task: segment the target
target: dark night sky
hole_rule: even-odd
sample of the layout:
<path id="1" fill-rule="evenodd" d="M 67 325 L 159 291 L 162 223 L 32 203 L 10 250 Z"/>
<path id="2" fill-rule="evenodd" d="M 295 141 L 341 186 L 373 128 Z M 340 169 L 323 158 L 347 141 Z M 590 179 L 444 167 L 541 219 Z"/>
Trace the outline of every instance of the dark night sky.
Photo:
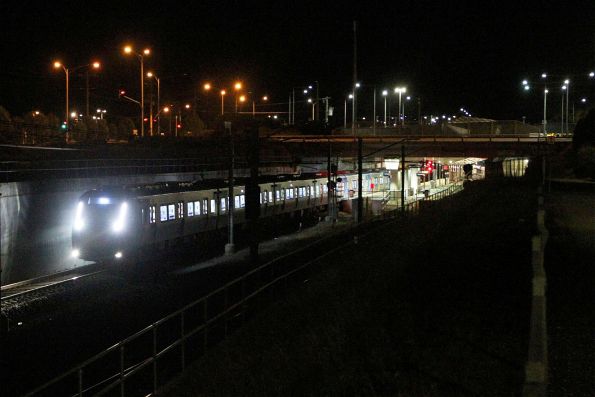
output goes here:
<path id="1" fill-rule="evenodd" d="M 595 66 L 595 1 L 469 1 L 361 1 L 359 6 L 351 7 L 345 2 L 250 2 L 212 1 L 192 2 L 62 1 L 40 2 L 3 0 L 0 5 L 2 55 L 0 61 L 0 104 L 16 115 L 34 109 L 61 114 L 64 100 L 64 73 L 52 70 L 52 61 L 58 57 L 71 67 L 84 64 L 93 58 L 100 59 L 104 66 L 100 74 L 91 77 L 91 108 L 106 107 L 111 115 L 134 114 L 134 108 L 117 100 L 117 88 L 126 87 L 131 96 L 138 96 L 138 61 L 122 56 L 121 47 L 127 42 L 150 47 L 154 53 L 146 61 L 146 68 L 156 70 L 161 77 L 163 100 L 187 101 L 193 98 L 193 89 L 208 79 L 218 86 L 229 86 L 235 78 L 240 78 L 254 95 L 269 94 L 272 102 L 286 102 L 292 87 L 318 81 L 321 96 L 330 95 L 332 103 L 340 113 L 353 76 L 353 19 L 358 21 L 358 80 L 382 89 L 404 84 L 413 97 L 421 96 L 424 113 L 454 113 L 463 105 L 476 116 L 503 119 L 520 119 L 524 114 L 535 121 L 540 119 L 540 95 L 520 92 L 520 82 L 524 77 L 537 78 L 543 72 L 572 76 L 572 95 L 594 95 L 594 82 L 585 77 Z M 84 77 L 76 74 L 71 77 L 72 107 L 82 108 L 84 99 Z M 359 94 L 362 112 L 371 105 L 372 92 Z"/>

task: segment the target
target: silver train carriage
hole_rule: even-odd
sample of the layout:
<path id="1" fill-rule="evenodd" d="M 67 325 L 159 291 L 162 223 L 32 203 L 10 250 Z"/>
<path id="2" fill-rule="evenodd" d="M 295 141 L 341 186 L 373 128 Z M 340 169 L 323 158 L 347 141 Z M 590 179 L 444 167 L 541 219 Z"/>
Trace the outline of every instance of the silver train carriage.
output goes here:
<path id="1" fill-rule="evenodd" d="M 185 182 L 171 182 L 129 187 L 108 187 L 85 192 L 80 198 L 76 206 L 72 230 L 72 256 L 91 261 L 116 261 L 126 257 L 132 258 L 148 247 L 165 246 L 172 241 L 227 227 L 229 206 L 228 188 L 224 180 L 189 183 Z M 260 181 L 260 218 L 273 217 L 298 211 L 324 210 L 328 202 L 327 177 L 318 175 L 310 178 L 278 178 Z M 344 173 L 337 178 L 336 191 L 337 200 L 346 200 L 357 192 L 357 173 Z M 245 223 L 245 186 L 240 182 L 234 188 L 234 223 Z M 364 176 L 364 192 L 388 188 L 389 179 L 381 172 L 365 172 Z"/>

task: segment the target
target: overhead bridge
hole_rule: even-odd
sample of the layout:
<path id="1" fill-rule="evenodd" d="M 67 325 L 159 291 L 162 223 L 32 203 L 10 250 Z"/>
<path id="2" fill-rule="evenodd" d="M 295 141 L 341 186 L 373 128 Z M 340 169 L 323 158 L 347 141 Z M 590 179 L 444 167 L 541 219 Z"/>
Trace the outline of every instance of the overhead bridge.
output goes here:
<path id="1" fill-rule="evenodd" d="M 268 140 L 289 144 L 293 144 L 292 153 L 296 154 L 296 147 L 301 147 L 304 153 L 315 155 L 318 151 L 322 152 L 330 144 L 334 152 L 340 152 L 342 156 L 357 156 L 357 145 L 360 140 L 367 151 L 384 156 L 399 155 L 401 146 L 405 146 L 408 152 L 414 151 L 416 156 L 480 157 L 489 158 L 517 156 L 533 156 L 562 150 L 572 143 L 572 138 L 566 137 L 553 137 L 531 136 L 524 135 L 481 135 L 447 136 L 394 135 L 390 136 L 316 135 L 278 135 L 270 136 Z"/>

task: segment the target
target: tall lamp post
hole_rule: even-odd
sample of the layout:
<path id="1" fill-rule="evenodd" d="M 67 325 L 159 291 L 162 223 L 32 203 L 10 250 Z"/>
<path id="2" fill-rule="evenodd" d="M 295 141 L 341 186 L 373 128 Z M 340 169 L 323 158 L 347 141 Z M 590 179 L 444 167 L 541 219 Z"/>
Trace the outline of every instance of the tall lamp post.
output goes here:
<path id="1" fill-rule="evenodd" d="M 399 109 L 398 120 L 400 120 L 401 124 L 402 127 L 404 123 L 404 118 L 401 118 L 402 113 L 401 112 L 401 106 L 402 102 L 401 99 L 401 95 L 404 93 L 406 93 L 406 87 L 396 87 L 394 90 L 395 93 L 398 93 L 399 97 Z"/>
<path id="2" fill-rule="evenodd" d="M 546 135 L 547 131 L 547 95 L 549 91 L 547 88 L 547 83 L 543 83 L 544 87 L 543 111 L 543 118 L 542 122 L 543 126 L 543 134 Z M 523 80 L 522 83 L 523 86 L 525 91 L 529 91 L 530 90 L 530 86 L 528 80 Z M 542 73 L 541 77 L 545 80 L 547 78 L 547 74 L 546 73 Z"/>
<path id="3" fill-rule="evenodd" d="M 349 97 L 345 99 L 344 104 L 344 127 L 346 130 L 347 124 L 347 102 L 349 99 L 353 99 L 353 94 L 349 94 L 348 96 Z"/>
<path id="4" fill-rule="evenodd" d="M 53 66 L 56 70 L 61 68 L 65 73 L 65 82 L 66 86 L 65 91 L 65 123 L 68 128 L 69 112 L 69 76 L 71 72 L 84 68 L 92 67 L 94 69 L 100 69 L 100 63 L 96 61 L 88 64 L 82 65 L 72 68 L 67 68 L 63 63 L 59 61 L 55 61 Z M 89 112 L 88 107 L 89 109 L 88 97 L 89 99 L 88 90 L 88 82 L 86 95 L 87 105 L 87 116 Z"/>
<path id="5" fill-rule="evenodd" d="M 384 126 L 386 129 L 387 125 L 387 98 L 388 92 L 387 90 L 383 90 L 382 93 L 383 98 L 384 96 Z"/>
<path id="6" fill-rule="evenodd" d="M 239 92 L 242 88 L 242 84 L 241 82 L 237 82 L 234 84 L 235 98 L 235 113 L 239 112 L 238 111 L 238 94 Z"/>
<path id="7" fill-rule="evenodd" d="M 220 91 L 221 101 L 221 115 L 224 115 L 224 98 L 226 94 L 226 90 L 222 90 Z"/>
<path id="8" fill-rule="evenodd" d="M 136 55 L 140 62 L 140 77 L 141 97 L 140 101 L 141 111 L 140 123 L 141 131 L 141 137 L 144 137 L 144 56 L 148 56 L 150 54 L 150 50 L 146 47 L 142 52 L 142 54 L 134 51 L 131 46 L 124 46 L 124 54 L 132 54 Z"/>
<path id="9" fill-rule="evenodd" d="M 159 113 L 160 105 L 160 81 L 159 77 L 152 72 L 148 72 L 146 77 L 154 79 L 157 83 L 157 107 L 158 111 L 157 116 L 157 132 L 160 136 L 160 111 Z M 153 96 L 151 92 L 150 120 L 150 135 L 153 136 Z"/>
<path id="10" fill-rule="evenodd" d="M 570 80 L 568 79 L 567 78 L 564 82 L 564 84 L 566 88 L 566 120 L 565 131 L 567 135 L 569 131 L 568 119 L 569 121 L 569 98 L 570 84 Z"/>
<path id="11" fill-rule="evenodd" d="M 206 125 L 208 129 L 209 122 L 209 118 L 210 114 L 209 110 L 209 93 L 212 87 L 210 83 L 208 82 L 203 84 L 203 89 L 205 93 L 206 101 L 206 108 L 205 115 Z"/>

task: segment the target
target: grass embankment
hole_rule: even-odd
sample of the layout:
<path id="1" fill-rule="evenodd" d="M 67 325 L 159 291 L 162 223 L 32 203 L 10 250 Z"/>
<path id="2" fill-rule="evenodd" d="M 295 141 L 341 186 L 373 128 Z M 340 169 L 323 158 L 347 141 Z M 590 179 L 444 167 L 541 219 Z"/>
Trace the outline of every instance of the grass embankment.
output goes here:
<path id="1" fill-rule="evenodd" d="M 235 334 L 212 350 L 164 392 L 171 396 L 308 395 L 379 395 L 412 396 L 513 395 L 520 390 L 525 359 L 530 297 L 530 236 L 533 228 L 536 199 L 533 191 L 520 186 L 474 182 L 465 193 L 432 205 L 419 217 L 391 224 L 358 244 L 326 258 L 319 271 L 306 282 L 294 285 L 283 298 L 258 314 Z"/>

